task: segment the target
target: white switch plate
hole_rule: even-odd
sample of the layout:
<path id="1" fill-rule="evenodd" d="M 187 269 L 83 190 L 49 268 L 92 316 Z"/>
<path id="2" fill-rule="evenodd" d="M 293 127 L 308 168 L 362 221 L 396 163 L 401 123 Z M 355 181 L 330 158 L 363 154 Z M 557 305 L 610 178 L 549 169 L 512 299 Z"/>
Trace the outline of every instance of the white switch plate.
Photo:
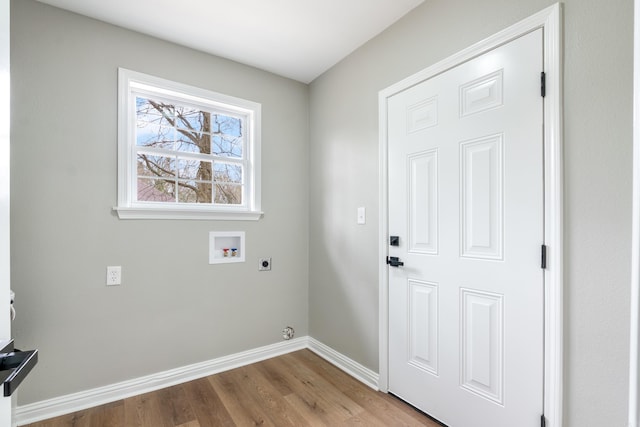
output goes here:
<path id="1" fill-rule="evenodd" d="M 121 283 L 121 266 L 108 266 L 107 268 L 106 285 L 109 286 L 113 286 L 120 285 Z"/>
<path id="2" fill-rule="evenodd" d="M 358 207 L 357 212 L 357 224 L 365 224 L 366 222 L 366 212 L 365 207 Z"/>

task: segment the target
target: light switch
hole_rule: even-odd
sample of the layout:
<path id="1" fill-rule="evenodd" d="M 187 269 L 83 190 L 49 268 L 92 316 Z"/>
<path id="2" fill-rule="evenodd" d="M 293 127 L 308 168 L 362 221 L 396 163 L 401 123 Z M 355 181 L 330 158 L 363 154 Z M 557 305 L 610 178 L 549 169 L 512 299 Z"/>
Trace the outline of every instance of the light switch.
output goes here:
<path id="1" fill-rule="evenodd" d="M 359 207 L 357 210 L 357 224 L 361 224 L 361 225 L 366 223 L 366 212 L 365 207 Z"/>

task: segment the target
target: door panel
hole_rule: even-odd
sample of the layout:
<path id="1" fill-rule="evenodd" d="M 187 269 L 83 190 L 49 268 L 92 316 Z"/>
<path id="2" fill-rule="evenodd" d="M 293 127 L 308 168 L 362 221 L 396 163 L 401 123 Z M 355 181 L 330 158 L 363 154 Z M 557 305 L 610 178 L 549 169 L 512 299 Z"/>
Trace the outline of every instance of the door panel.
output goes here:
<path id="1" fill-rule="evenodd" d="M 438 250 L 438 218 L 437 155 L 437 149 L 416 154 L 409 157 L 410 180 L 409 185 L 409 241 L 409 251 L 415 253 L 436 254 Z"/>
<path id="2" fill-rule="evenodd" d="M 460 303 L 461 311 L 461 387 L 489 400 L 502 405 L 504 401 L 503 391 L 504 379 L 504 344 L 503 333 L 504 327 L 503 304 L 503 295 L 487 293 L 469 289 L 461 289 L 461 299 Z"/>
<path id="3" fill-rule="evenodd" d="M 424 370 L 438 376 L 438 288 L 437 284 L 422 282 L 411 280 L 409 284 L 410 288 L 409 317 L 409 363 L 420 369 Z"/>
<path id="4" fill-rule="evenodd" d="M 504 195 L 502 179 L 503 173 L 502 133 L 461 144 L 461 212 L 462 234 L 461 245 L 463 257 L 501 260 L 503 256 L 503 199 Z"/>
<path id="5" fill-rule="evenodd" d="M 452 427 L 489 425 L 493 427 L 537 427 L 542 411 L 543 387 L 543 275 L 539 263 L 543 232 L 543 179 L 542 100 L 539 90 L 539 77 L 542 70 L 542 30 L 537 30 L 395 95 L 388 102 L 389 177 L 389 234 L 400 236 L 400 244 L 389 248 L 389 256 L 399 257 L 405 265 L 389 268 L 389 390 Z"/>

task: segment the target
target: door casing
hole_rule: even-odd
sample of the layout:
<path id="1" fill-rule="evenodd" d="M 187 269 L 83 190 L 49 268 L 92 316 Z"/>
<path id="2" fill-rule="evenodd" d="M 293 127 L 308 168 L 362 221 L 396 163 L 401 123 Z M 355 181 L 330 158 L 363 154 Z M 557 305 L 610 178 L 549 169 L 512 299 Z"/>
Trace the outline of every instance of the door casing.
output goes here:
<path id="1" fill-rule="evenodd" d="M 0 0 L 0 341 L 8 341 L 11 337 L 10 306 L 10 189 L 10 32 L 10 0 Z M 13 425 L 11 418 L 12 398 L 0 396 L 0 426 Z"/>
<path id="2" fill-rule="evenodd" d="M 557 3 L 532 16 L 429 67 L 379 92 L 379 188 L 380 192 L 379 233 L 379 391 L 388 392 L 389 376 L 388 362 L 389 300 L 388 267 L 384 261 L 388 253 L 388 171 L 387 102 L 391 96 L 534 30 L 542 28 L 544 33 L 544 70 L 546 74 L 546 94 L 544 100 L 544 214 L 545 230 L 544 237 L 547 248 L 547 264 L 544 273 L 545 292 L 544 335 L 545 344 L 544 359 L 544 414 L 547 427 L 562 427 L 563 359 L 563 178 L 562 123 L 562 86 L 561 5 Z"/>
<path id="3" fill-rule="evenodd" d="M 634 79 L 633 138 L 633 165 L 632 216 L 632 244 L 630 293 L 631 291 L 630 312 L 629 392 L 628 417 L 628 427 L 640 427 L 640 421 L 640 0 L 634 0 Z"/>

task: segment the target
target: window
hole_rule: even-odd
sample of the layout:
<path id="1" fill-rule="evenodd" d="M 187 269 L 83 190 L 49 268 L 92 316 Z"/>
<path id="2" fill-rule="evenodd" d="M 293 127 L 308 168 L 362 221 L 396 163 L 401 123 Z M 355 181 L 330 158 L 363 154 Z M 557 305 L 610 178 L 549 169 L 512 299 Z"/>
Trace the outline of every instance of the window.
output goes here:
<path id="1" fill-rule="evenodd" d="M 121 68 L 119 74 L 118 205 L 116 209 L 120 218 L 177 218 L 253 220 L 260 218 L 260 156 L 259 148 L 260 104 L 189 86 Z"/>

